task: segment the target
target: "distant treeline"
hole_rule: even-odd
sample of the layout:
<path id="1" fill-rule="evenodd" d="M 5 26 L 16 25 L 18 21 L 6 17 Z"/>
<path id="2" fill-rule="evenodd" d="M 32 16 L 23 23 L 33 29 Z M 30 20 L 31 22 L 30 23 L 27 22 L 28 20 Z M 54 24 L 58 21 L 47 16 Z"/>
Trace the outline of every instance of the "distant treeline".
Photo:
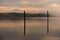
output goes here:
<path id="1" fill-rule="evenodd" d="M 24 13 L 0 13 L 0 17 L 24 17 Z M 39 13 L 35 14 L 31 13 L 26 13 L 26 15 L 25 13 L 26 17 L 47 17 L 47 14 Z M 52 15 L 49 14 L 50 18 Z"/>

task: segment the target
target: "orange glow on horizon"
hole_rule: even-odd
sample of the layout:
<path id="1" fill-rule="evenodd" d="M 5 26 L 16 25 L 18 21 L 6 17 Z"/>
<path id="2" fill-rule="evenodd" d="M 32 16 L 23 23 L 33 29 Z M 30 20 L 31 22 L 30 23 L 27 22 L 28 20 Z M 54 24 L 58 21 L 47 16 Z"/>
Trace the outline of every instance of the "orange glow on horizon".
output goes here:
<path id="1" fill-rule="evenodd" d="M 10 12 L 15 10 L 16 8 L 18 12 L 19 11 L 25 11 L 23 10 L 30 11 L 38 11 L 45 10 L 49 10 L 53 9 L 60 8 L 60 5 L 58 4 L 53 4 L 46 6 L 38 8 L 39 7 L 35 8 L 37 7 L 29 7 L 25 8 L 17 7 L 10 7 L 4 6 L 0 6 L 0 12 Z"/>
<path id="2" fill-rule="evenodd" d="M 24 11 L 25 9 L 26 11 L 28 10 L 32 11 L 30 10 L 34 11 L 32 10 L 36 11 L 39 11 L 44 9 L 46 8 L 31 8 L 27 7 L 29 8 L 25 8 L 13 7 L 8 7 L 0 6 L 0 11 L 5 12 L 7 12 L 15 10 L 15 9 Z"/>

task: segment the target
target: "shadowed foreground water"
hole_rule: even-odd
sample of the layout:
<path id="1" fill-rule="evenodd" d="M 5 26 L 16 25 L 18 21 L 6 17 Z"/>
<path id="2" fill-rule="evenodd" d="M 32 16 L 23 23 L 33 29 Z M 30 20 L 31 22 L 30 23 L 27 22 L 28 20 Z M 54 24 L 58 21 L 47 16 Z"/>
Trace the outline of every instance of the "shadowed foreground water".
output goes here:
<path id="1" fill-rule="evenodd" d="M 50 17 L 49 20 L 49 34 L 47 34 L 47 21 L 45 17 L 43 18 L 31 18 L 30 20 L 26 20 L 26 35 L 24 36 L 23 32 L 24 34 L 24 21 L 22 20 L 12 20 L 14 21 L 10 20 L 0 20 L 0 39 L 2 40 L 60 40 L 60 30 L 59 32 L 60 28 L 60 18 L 58 17 Z M 1 38 L 2 38 L 3 39 L 1 39 Z"/>

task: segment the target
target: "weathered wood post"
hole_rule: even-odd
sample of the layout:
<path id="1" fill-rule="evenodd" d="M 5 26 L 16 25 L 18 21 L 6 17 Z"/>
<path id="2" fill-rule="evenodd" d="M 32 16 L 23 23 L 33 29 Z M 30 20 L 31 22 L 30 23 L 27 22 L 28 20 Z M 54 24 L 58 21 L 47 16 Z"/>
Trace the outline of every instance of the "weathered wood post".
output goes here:
<path id="1" fill-rule="evenodd" d="M 47 10 L 47 35 L 49 32 L 49 12 Z"/>
<path id="2" fill-rule="evenodd" d="M 24 37 L 26 34 L 26 12 L 24 10 Z"/>

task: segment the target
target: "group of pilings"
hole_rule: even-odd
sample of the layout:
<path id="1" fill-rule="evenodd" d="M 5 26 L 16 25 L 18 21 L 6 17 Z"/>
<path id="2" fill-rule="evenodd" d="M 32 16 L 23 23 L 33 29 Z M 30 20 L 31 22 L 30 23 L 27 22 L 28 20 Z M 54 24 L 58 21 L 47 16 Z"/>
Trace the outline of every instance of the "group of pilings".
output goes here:
<path id="1" fill-rule="evenodd" d="M 24 10 L 24 37 L 26 34 L 26 12 Z M 49 32 L 49 12 L 47 10 L 47 35 Z"/>

